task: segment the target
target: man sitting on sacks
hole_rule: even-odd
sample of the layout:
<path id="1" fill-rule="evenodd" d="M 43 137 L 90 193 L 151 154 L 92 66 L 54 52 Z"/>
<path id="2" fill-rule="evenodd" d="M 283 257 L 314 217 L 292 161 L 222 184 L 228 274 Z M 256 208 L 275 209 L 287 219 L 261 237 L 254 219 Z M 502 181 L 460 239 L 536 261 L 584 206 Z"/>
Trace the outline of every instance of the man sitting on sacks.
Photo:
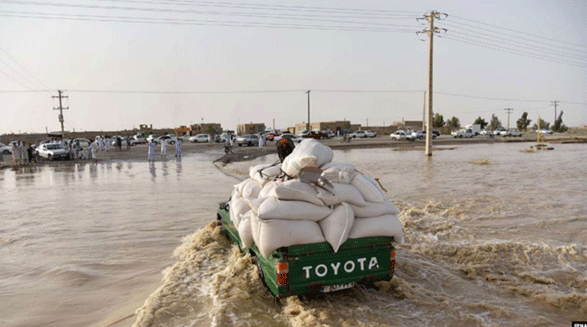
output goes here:
<path id="1" fill-rule="evenodd" d="M 231 218 L 237 227 L 244 246 L 249 248 L 254 242 L 265 258 L 280 247 L 302 244 L 328 242 L 336 252 L 347 239 L 374 236 L 392 236 L 400 243 L 402 239 L 402 226 L 396 214 L 400 212 L 385 195 L 378 182 L 371 177 L 357 172 L 353 164 L 332 162 L 333 150 L 313 139 L 307 139 L 294 147 L 286 141 L 278 142 L 279 161 L 272 165 L 264 164 L 250 168 L 250 178 L 235 186 L 230 203 Z"/>

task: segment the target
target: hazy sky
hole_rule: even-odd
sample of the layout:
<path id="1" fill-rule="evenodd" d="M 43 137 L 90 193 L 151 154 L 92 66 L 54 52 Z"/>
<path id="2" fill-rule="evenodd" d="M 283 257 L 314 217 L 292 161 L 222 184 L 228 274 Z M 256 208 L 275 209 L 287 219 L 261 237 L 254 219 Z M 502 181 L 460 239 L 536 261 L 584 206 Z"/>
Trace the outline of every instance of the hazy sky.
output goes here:
<path id="1" fill-rule="evenodd" d="M 424 92 L 427 86 L 428 42 L 414 32 L 426 28 L 415 19 L 434 9 L 449 15 L 435 24 L 448 30 L 434 39 L 434 111 L 446 118 L 457 116 L 463 125 L 471 123 L 481 115 L 488 123 L 493 113 L 506 125 L 507 115 L 503 108 L 515 108 L 509 122 L 513 125 L 525 110 L 534 124 L 539 114 L 548 122 L 554 122 L 554 108 L 550 102 L 558 99 L 564 122 L 568 127 L 587 123 L 587 1 L 315 1 L 295 1 L 83 0 L 0 0 L 0 133 L 60 131 L 54 96 L 62 89 L 69 98 L 63 103 L 70 108 L 64 112 L 66 130 L 113 130 L 137 127 L 141 124 L 152 124 L 155 129 L 202 122 L 218 122 L 226 129 L 234 129 L 237 123 L 260 122 L 282 129 L 307 120 L 307 90 L 311 90 L 311 121 L 347 120 L 365 125 L 378 126 L 400 120 L 422 120 Z"/>

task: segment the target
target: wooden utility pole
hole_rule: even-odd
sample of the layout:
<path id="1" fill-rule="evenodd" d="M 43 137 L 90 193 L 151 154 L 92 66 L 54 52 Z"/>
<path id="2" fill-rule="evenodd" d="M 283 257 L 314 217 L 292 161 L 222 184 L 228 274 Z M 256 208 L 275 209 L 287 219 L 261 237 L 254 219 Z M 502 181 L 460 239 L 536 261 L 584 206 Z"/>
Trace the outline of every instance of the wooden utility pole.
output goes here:
<path id="1" fill-rule="evenodd" d="M 52 108 L 55 110 L 60 110 L 59 119 L 59 120 L 61 124 L 61 131 L 62 139 L 64 136 L 64 123 L 63 110 L 65 109 L 69 109 L 68 107 L 64 108 L 62 104 L 62 99 L 64 98 L 68 98 L 68 96 L 64 96 L 62 95 L 63 91 L 59 90 L 58 91 L 58 96 L 52 96 L 52 98 L 58 98 L 59 100 L 59 107 L 57 108 Z"/>
<path id="2" fill-rule="evenodd" d="M 433 40 L 434 34 L 447 30 L 434 27 L 434 19 L 440 19 L 447 16 L 446 14 L 434 11 L 433 11 L 426 15 L 422 18 L 429 22 L 429 29 L 417 33 L 421 33 L 428 34 L 429 40 L 429 51 L 428 80 L 427 101 L 426 124 L 426 140 L 425 153 L 428 157 L 432 155 L 432 151 L 431 147 L 432 143 L 432 126 L 433 104 Z"/>
<path id="3" fill-rule="evenodd" d="M 506 111 L 508 115 L 507 126 L 507 130 L 509 130 L 510 122 L 510 116 L 511 112 L 515 109 L 511 108 L 505 108 L 504 110 Z"/>
<path id="4" fill-rule="evenodd" d="M 310 130 L 310 91 L 309 89 L 306 93 L 308 94 L 308 113 L 307 128 L 308 133 Z"/>
<path id="5" fill-rule="evenodd" d="M 556 100 L 557 101 L 551 101 L 551 106 L 554 106 L 554 115 L 553 126 L 555 121 L 556 123 L 557 118 L 557 106 L 560 101 Z"/>

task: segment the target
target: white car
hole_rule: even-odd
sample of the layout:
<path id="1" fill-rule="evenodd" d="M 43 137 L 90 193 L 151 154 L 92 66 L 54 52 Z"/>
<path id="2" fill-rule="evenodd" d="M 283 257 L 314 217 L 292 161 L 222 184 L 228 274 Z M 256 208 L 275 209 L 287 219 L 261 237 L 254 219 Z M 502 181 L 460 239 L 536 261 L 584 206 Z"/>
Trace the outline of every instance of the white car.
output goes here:
<path id="1" fill-rule="evenodd" d="M 204 143 L 208 142 L 209 137 L 208 134 L 198 134 L 194 136 L 193 136 L 188 139 L 191 142 L 198 143 L 202 142 Z"/>
<path id="2" fill-rule="evenodd" d="M 366 138 L 370 137 L 366 130 L 358 130 L 348 135 L 352 138 Z"/>
<path id="3" fill-rule="evenodd" d="M 513 137 L 521 137 L 522 135 L 522 133 L 518 131 L 518 130 L 514 128 L 510 128 L 509 130 L 500 132 L 500 135 L 504 137 L 508 137 L 506 136 Z"/>
<path id="4" fill-rule="evenodd" d="M 536 132 L 542 134 L 546 134 L 550 135 L 554 133 L 551 130 L 547 129 L 541 129 Z"/>
<path id="5" fill-rule="evenodd" d="M 82 148 L 86 148 L 90 146 L 91 142 L 89 139 L 83 138 L 74 138 L 71 144 L 76 144 L 76 142 L 80 142 L 79 143 Z"/>
<path id="6" fill-rule="evenodd" d="M 5 145 L 2 143 L 0 143 L 0 152 L 4 155 L 8 155 L 12 154 L 12 148 Z"/>
<path id="7" fill-rule="evenodd" d="M 472 138 L 476 135 L 475 134 L 472 129 L 462 129 L 460 130 L 451 132 L 451 135 L 455 138 Z"/>
<path id="8" fill-rule="evenodd" d="M 375 131 L 371 130 L 365 130 L 366 133 L 368 137 L 373 138 L 374 138 L 378 135 L 377 134 Z"/>
<path id="9" fill-rule="evenodd" d="M 39 156 L 49 160 L 64 159 L 69 159 L 69 152 L 61 144 L 57 143 L 48 143 L 40 145 L 36 150 L 36 151 Z"/>
<path id="10" fill-rule="evenodd" d="M 411 133 L 406 132 L 402 130 L 398 130 L 391 134 L 390 135 L 391 138 L 395 140 L 405 140 L 414 141 L 416 137 Z"/>
<path id="11" fill-rule="evenodd" d="M 304 138 L 300 136 L 296 135 L 293 134 L 288 132 L 284 132 L 284 133 L 278 136 L 274 137 L 274 141 L 278 141 L 285 137 L 286 138 L 290 138 L 294 143 L 300 143 Z"/>

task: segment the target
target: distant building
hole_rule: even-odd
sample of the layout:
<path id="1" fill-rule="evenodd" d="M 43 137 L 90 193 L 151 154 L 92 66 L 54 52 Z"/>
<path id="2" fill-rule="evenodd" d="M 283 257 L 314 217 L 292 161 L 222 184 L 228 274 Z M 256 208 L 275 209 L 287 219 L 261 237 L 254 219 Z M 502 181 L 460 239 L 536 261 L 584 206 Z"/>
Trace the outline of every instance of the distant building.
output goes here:
<path id="1" fill-rule="evenodd" d="M 417 130 L 421 130 L 423 125 L 423 121 L 416 120 L 414 121 L 407 121 L 402 119 L 402 121 L 393 122 L 392 126 L 397 126 L 397 129 L 404 129 Z"/>
<path id="2" fill-rule="evenodd" d="M 346 130 L 358 130 L 361 128 L 361 124 L 353 124 L 349 121 L 335 121 L 333 122 L 318 122 L 310 123 L 310 130 L 329 131 L 336 133 L 342 134 Z M 293 128 L 293 132 L 296 134 L 307 130 L 307 123 L 297 123 Z"/>
<path id="3" fill-rule="evenodd" d="M 190 125 L 190 133 L 191 135 L 202 134 L 220 134 L 222 133 L 222 129 L 221 124 L 213 123 L 201 123 L 203 124 L 198 124 Z"/>
<path id="4" fill-rule="evenodd" d="M 252 123 L 242 124 L 238 124 L 237 127 L 237 134 L 240 135 L 249 134 L 253 134 L 265 131 L 265 127 L 266 128 L 264 123 L 254 123 L 250 122 Z"/>
<path id="5" fill-rule="evenodd" d="M 153 131 L 152 124 L 150 125 L 144 124 L 140 124 L 139 127 L 139 131 L 145 133 L 152 133 Z"/>

